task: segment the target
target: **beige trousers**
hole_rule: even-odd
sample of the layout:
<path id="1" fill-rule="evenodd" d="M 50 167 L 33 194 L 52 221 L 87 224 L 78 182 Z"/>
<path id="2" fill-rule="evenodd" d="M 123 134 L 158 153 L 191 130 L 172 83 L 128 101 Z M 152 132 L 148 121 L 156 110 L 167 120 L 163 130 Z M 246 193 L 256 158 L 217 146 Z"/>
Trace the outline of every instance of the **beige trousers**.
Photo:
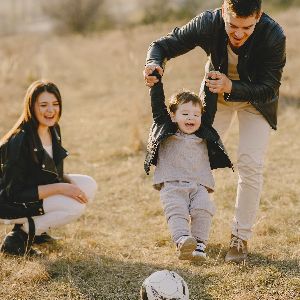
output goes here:
<path id="1" fill-rule="evenodd" d="M 238 156 L 237 160 L 238 180 L 235 208 L 235 215 L 233 220 L 232 233 L 244 240 L 248 240 L 251 236 L 259 205 L 263 182 L 263 169 L 264 159 L 269 139 L 271 127 L 262 115 L 250 104 L 246 102 L 232 102 L 218 101 L 217 111 L 213 125 L 220 135 L 223 140 L 226 140 L 226 136 L 236 116 L 237 116 L 239 124 L 239 133 Z"/>
<path id="2" fill-rule="evenodd" d="M 46 232 L 51 228 L 59 227 L 69 223 L 76 220 L 84 213 L 87 204 L 82 204 L 78 202 L 74 199 L 63 195 L 54 195 L 49 197 L 48 197 L 43 200 L 43 206 L 45 214 L 40 216 L 35 216 L 33 217 L 35 224 L 36 231 L 36 235 L 40 235 L 41 233 Z M 82 191 L 86 194 L 90 204 L 93 199 L 97 189 L 97 185 L 94 179 L 89 176 L 77 174 L 69 174 L 70 177 L 75 184 L 79 186 Z M 0 222 L 6 224 L 23 224 L 22 229 L 28 233 L 28 223 L 27 218 L 19 218 L 21 219 L 6 220 L 0 219 Z"/>
<path id="3" fill-rule="evenodd" d="M 208 239 L 212 218 L 215 212 L 215 207 L 205 187 L 196 183 L 183 181 L 172 181 L 168 182 L 164 182 L 163 186 L 160 191 L 160 196 L 165 215 L 172 238 L 175 243 L 180 237 L 186 235 L 191 235 L 196 239 L 206 243 Z"/>

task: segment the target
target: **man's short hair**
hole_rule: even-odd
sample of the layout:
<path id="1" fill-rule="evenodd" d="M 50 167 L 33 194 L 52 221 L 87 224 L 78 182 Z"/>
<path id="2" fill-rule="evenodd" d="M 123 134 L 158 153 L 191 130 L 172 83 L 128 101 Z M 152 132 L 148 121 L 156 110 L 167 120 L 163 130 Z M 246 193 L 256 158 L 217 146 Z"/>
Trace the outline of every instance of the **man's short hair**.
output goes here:
<path id="1" fill-rule="evenodd" d="M 260 13 L 261 9 L 262 0 L 224 0 L 224 4 L 227 4 L 228 9 L 234 13 L 239 17 L 247 17 L 255 15 Z"/>

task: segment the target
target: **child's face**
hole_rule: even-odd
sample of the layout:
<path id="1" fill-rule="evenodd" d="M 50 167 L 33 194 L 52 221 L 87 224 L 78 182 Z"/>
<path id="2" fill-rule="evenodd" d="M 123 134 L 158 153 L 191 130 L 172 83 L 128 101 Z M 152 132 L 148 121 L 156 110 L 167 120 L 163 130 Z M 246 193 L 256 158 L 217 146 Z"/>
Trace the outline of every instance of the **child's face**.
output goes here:
<path id="1" fill-rule="evenodd" d="M 172 121 L 178 124 L 178 128 L 184 133 L 189 134 L 191 134 L 198 130 L 201 124 L 201 118 L 202 114 L 201 112 L 201 108 L 199 104 L 194 105 L 192 102 L 187 102 L 189 103 L 179 104 L 176 112 L 171 114 Z"/>

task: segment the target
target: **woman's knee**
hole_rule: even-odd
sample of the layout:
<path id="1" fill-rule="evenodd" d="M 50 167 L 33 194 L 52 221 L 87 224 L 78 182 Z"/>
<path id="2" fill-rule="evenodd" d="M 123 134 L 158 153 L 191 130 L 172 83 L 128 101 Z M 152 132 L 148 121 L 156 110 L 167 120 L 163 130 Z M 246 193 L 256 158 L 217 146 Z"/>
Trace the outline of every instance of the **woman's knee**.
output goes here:
<path id="1" fill-rule="evenodd" d="M 96 192 L 98 188 L 97 182 L 91 177 L 89 175 L 88 178 L 86 185 L 87 186 L 86 189 L 87 190 L 86 193 L 88 197 L 89 200 L 93 200 L 95 196 Z"/>
<path id="2" fill-rule="evenodd" d="M 87 205 L 80 203 L 74 199 L 61 195 L 58 196 L 51 196 L 45 199 L 43 205 L 45 213 L 55 212 L 59 211 L 63 211 L 71 215 L 81 215 L 84 211 Z"/>
<path id="3" fill-rule="evenodd" d="M 70 177 L 75 184 L 79 186 L 79 187 L 86 195 L 89 200 L 93 200 L 94 197 L 98 187 L 97 182 L 91 177 L 87 175 L 75 174 L 69 174 Z"/>

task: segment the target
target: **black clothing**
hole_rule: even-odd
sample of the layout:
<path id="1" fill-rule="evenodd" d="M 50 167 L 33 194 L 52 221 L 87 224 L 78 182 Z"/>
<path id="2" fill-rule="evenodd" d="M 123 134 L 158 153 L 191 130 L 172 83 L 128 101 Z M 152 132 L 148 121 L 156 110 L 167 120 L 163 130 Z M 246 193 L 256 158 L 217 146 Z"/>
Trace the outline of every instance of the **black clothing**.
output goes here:
<path id="1" fill-rule="evenodd" d="M 39 198 L 38 191 L 38 186 L 41 185 L 63 182 L 63 160 L 68 154 L 66 150 L 61 146 L 60 130 L 58 125 L 49 128 L 52 138 L 53 160 L 44 149 L 36 131 L 28 124 L 24 124 L 21 128 L 19 132 L 14 135 L 3 145 L 1 145 L 1 161 L 0 184 L 0 202 L 8 203 L 18 205 L 22 205 L 24 210 L 25 216 L 32 216 L 44 214 L 43 203 Z M 5 218 L 5 216 L 0 215 L 0 217 Z"/>
<path id="2" fill-rule="evenodd" d="M 0 248 L 0 252 L 10 255 L 22 256 L 25 255 L 33 256 L 37 256 L 41 255 L 41 252 L 36 250 L 32 248 L 32 246 L 34 239 L 35 230 L 35 226 L 34 222 L 32 218 L 28 218 L 29 229 L 29 233 L 28 234 L 23 231 L 20 226 L 18 227 L 17 227 L 6 235 L 2 243 Z"/>
<path id="3" fill-rule="evenodd" d="M 58 239 L 54 238 L 45 232 L 40 235 L 35 235 L 33 242 L 33 244 L 37 244 L 52 243 L 56 241 Z"/>
<path id="4" fill-rule="evenodd" d="M 230 94 L 224 94 L 225 101 L 243 101 L 250 102 L 265 118 L 273 129 L 276 129 L 277 123 L 277 111 L 279 94 L 279 90 L 282 73 L 286 60 L 286 39 L 282 28 L 272 19 L 267 14 L 263 13 L 252 34 L 243 46 L 239 48 L 239 59 L 237 67 L 240 80 L 236 80 L 232 81 L 232 90 Z M 170 34 L 155 41 L 150 46 L 147 55 L 147 64 L 157 64 L 163 67 L 167 60 L 183 54 L 193 49 L 198 46 L 204 50 L 208 56 L 208 61 L 205 68 L 205 73 L 214 70 L 219 71 L 224 74 L 228 74 L 228 56 L 227 51 L 228 37 L 225 30 L 225 27 L 220 8 L 213 11 L 206 11 L 196 17 L 183 27 L 174 29 Z M 206 111 L 203 118 L 212 125 L 217 107 L 217 94 L 205 89 L 205 83 L 203 79 L 200 91 L 200 97 L 206 101 Z"/>
<path id="5" fill-rule="evenodd" d="M 168 137 L 175 134 L 178 130 L 177 125 L 173 123 L 165 105 L 165 97 L 162 83 L 158 82 L 150 89 L 152 112 L 154 121 L 150 130 L 147 148 L 147 152 L 144 164 L 145 173 L 149 174 L 151 164 L 152 165 L 156 165 L 159 146 L 162 141 Z M 205 139 L 207 143 L 208 153 L 211 169 L 230 167 L 232 168 L 232 164 L 228 156 L 217 132 L 211 125 L 202 123 L 199 129 L 194 134 L 200 138 Z"/>

